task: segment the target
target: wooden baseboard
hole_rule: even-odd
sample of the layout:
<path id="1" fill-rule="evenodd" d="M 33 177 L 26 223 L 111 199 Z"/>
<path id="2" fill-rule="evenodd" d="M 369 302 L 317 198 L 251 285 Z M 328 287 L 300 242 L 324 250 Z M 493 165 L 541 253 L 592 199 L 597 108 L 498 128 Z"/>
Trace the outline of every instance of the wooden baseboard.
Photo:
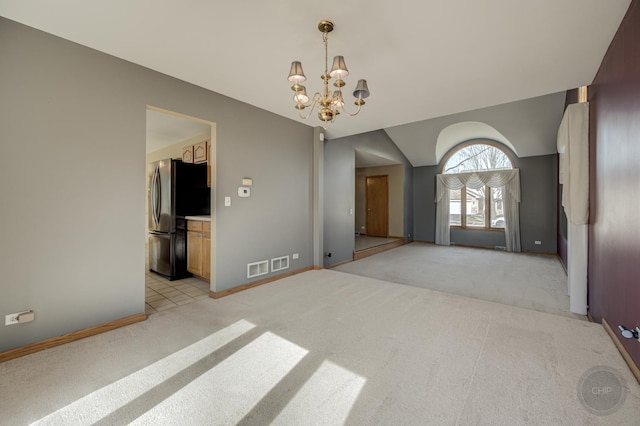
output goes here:
<path id="1" fill-rule="evenodd" d="M 546 251 L 528 250 L 522 250 L 522 253 L 533 254 L 542 254 L 546 255 L 557 256 L 558 258 L 558 253 L 556 252 Z"/>
<path id="2" fill-rule="evenodd" d="M 449 245 L 449 247 L 458 247 L 475 249 L 486 250 L 491 250 L 496 251 L 495 246 L 494 247 L 488 246 L 484 246 L 470 245 L 457 243 L 453 242 L 455 243 Z M 446 245 L 442 245 L 443 247 L 447 247 Z"/>
<path id="3" fill-rule="evenodd" d="M 349 263 L 353 261 L 353 259 L 346 259 L 346 260 L 332 264 L 327 266 L 328 269 L 331 269 L 347 263 Z"/>
<path id="4" fill-rule="evenodd" d="M 51 348 L 112 330 L 146 320 L 148 315 L 145 313 L 141 313 L 113 321 L 97 325 L 30 344 L 6 351 L 0 353 L 0 363 Z"/>
<path id="5" fill-rule="evenodd" d="M 590 311 L 587 311 L 587 317 L 589 321 L 593 323 L 594 322 L 595 322 L 592 316 Z"/>
<path id="6" fill-rule="evenodd" d="M 217 299 L 223 297 L 242 291 L 265 284 L 288 277 L 294 275 L 316 269 L 316 266 L 310 266 L 298 270 L 292 271 L 274 276 L 270 277 L 257 281 L 241 285 L 217 292 L 213 291 L 210 291 L 209 296 L 212 298 Z"/>
<path id="7" fill-rule="evenodd" d="M 320 270 L 325 269 L 321 266 L 315 265 L 313 266 L 313 270 Z"/>
<path id="8" fill-rule="evenodd" d="M 396 248 L 405 244 L 405 241 L 402 239 L 397 239 L 397 241 L 392 242 L 385 244 L 373 247 L 369 249 L 361 250 L 353 253 L 353 259 L 354 261 L 362 259 L 391 249 Z"/>
<path id="9" fill-rule="evenodd" d="M 635 363 L 626 349 L 620 341 L 618 336 L 610 326 L 604 318 L 602 320 L 602 324 L 605 329 L 613 341 L 616 346 L 638 382 L 640 383 L 640 369 Z"/>

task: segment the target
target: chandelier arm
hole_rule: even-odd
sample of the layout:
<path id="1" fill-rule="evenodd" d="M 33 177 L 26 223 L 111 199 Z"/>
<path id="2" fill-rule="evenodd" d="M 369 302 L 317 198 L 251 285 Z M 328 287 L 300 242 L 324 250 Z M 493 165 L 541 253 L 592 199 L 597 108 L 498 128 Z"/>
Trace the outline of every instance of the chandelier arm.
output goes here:
<path id="1" fill-rule="evenodd" d="M 306 119 L 310 117 L 314 110 L 321 96 L 317 91 L 313 96 L 311 100 L 308 104 L 302 104 L 307 108 L 309 108 L 308 114 L 304 115 L 300 110 L 299 115 L 302 119 Z"/>
<path id="2" fill-rule="evenodd" d="M 358 115 L 361 110 L 361 105 L 358 105 L 357 108 L 356 112 L 352 113 L 348 112 L 344 106 L 342 106 L 342 111 L 348 116 L 354 116 Z"/>

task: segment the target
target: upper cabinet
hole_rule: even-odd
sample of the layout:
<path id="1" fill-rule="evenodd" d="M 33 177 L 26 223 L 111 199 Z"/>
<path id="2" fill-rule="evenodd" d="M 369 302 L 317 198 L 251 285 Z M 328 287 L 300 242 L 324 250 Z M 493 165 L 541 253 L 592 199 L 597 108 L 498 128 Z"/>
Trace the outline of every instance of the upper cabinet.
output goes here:
<path id="1" fill-rule="evenodd" d="M 182 148 L 182 161 L 186 163 L 193 163 L 194 161 L 194 147 L 195 146 L 192 145 L 185 147 Z"/>
<path id="2" fill-rule="evenodd" d="M 205 163 L 208 165 L 207 170 L 207 186 L 211 187 L 212 174 L 211 165 L 208 161 L 211 157 L 210 149 L 211 151 L 211 146 L 210 141 L 206 140 L 196 144 L 183 147 L 182 150 L 182 161 L 186 163 Z"/>
<path id="3" fill-rule="evenodd" d="M 183 147 L 182 156 L 182 161 L 188 163 L 207 163 L 208 159 L 209 145 L 209 141 L 205 140 L 196 144 Z"/>
<path id="4" fill-rule="evenodd" d="M 206 163 L 208 159 L 208 148 L 207 150 L 208 141 L 203 141 L 194 145 L 193 146 L 193 163 Z"/>

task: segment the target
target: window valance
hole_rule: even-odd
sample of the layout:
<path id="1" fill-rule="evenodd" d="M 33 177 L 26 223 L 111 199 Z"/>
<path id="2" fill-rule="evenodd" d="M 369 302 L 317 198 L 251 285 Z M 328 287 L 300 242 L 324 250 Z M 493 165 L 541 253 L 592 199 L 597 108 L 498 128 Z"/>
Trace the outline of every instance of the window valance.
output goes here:
<path id="1" fill-rule="evenodd" d="M 515 201 L 520 202 L 520 192 L 519 169 L 508 169 L 504 170 L 478 171 L 465 173 L 447 174 L 436 174 L 437 182 L 436 202 L 440 202 L 446 190 L 458 190 L 465 186 L 474 189 L 480 189 L 486 185 L 492 188 L 504 187 Z"/>

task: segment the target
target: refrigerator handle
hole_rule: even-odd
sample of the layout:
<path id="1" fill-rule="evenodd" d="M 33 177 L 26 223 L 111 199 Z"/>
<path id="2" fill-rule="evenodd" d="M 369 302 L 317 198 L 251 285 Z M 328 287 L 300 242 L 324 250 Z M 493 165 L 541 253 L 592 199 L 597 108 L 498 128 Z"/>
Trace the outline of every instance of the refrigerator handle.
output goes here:
<path id="1" fill-rule="evenodd" d="M 159 167 L 156 167 L 153 174 L 152 183 L 152 189 L 151 193 L 152 197 L 152 216 L 154 220 L 156 227 L 160 221 L 160 193 L 160 174 Z"/>

